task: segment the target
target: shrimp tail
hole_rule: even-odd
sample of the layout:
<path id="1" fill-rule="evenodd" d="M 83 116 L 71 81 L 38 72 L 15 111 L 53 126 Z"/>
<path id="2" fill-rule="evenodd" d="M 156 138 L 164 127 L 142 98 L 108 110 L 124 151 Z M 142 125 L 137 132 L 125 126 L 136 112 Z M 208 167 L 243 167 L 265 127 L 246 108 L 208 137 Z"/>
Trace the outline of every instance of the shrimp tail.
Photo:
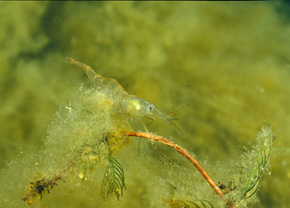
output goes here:
<path id="1" fill-rule="evenodd" d="M 102 78 L 102 76 L 96 73 L 91 67 L 76 60 L 72 58 L 68 57 L 66 59 L 67 62 L 76 66 L 83 69 L 83 70 L 87 75 L 91 81 L 93 81 L 97 79 L 98 78 Z"/>

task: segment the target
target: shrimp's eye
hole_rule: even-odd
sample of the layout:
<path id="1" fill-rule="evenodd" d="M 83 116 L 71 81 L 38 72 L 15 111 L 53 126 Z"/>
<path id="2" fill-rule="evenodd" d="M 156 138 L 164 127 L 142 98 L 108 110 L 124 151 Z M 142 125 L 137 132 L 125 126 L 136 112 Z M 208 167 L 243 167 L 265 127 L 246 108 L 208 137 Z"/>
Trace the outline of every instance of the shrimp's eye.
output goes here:
<path id="1" fill-rule="evenodd" d="M 153 109 L 153 107 L 151 105 L 149 108 L 149 111 L 152 111 Z"/>

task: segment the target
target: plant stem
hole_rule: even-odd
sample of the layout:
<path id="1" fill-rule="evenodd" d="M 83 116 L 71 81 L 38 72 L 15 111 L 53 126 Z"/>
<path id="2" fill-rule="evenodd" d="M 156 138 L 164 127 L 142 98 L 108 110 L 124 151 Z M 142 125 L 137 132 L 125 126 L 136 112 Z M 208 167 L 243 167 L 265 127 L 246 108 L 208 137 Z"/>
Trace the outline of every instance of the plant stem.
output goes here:
<path id="1" fill-rule="evenodd" d="M 163 137 L 148 133 L 140 132 L 124 132 L 123 135 L 137 137 L 141 137 L 156 141 L 160 142 L 174 149 L 187 158 L 198 170 L 209 184 L 215 191 L 218 194 L 222 197 L 224 196 L 223 192 L 220 189 L 216 184 L 206 172 L 203 168 L 197 161 L 194 157 L 190 155 L 187 151 L 176 144 L 164 138 Z"/>

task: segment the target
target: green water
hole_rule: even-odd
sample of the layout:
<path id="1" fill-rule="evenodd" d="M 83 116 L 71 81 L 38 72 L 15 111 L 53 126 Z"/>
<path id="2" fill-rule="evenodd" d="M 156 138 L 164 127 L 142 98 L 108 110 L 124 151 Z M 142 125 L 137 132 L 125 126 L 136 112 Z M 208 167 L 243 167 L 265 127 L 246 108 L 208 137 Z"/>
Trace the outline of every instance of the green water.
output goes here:
<path id="1" fill-rule="evenodd" d="M 290 168 L 289 152 L 290 148 L 289 136 L 290 52 L 289 46 L 290 38 L 289 5 L 281 2 L 106 2 L 66 2 L 0 2 L 0 8 L 0 131 L 1 181 L 1 201 L 5 201 L 7 207 L 26 207 L 21 199 L 27 192 L 26 188 L 35 177 L 38 164 L 49 175 L 54 164 L 45 165 L 52 153 L 65 154 L 61 148 L 67 148 L 68 141 L 60 137 L 56 146 L 48 142 L 57 140 L 58 134 L 50 132 L 57 127 L 65 129 L 67 138 L 85 138 L 85 125 L 91 119 L 89 128 L 97 134 L 100 121 L 84 114 L 85 124 L 78 117 L 74 126 L 59 119 L 65 109 L 69 109 L 71 103 L 80 109 L 84 98 L 78 93 L 80 85 L 85 89 L 90 89 L 87 77 L 81 70 L 71 66 L 65 61 L 65 57 L 72 57 L 93 67 L 100 75 L 117 79 L 127 92 L 146 99 L 167 114 L 179 109 L 174 115 L 181 134 L 178 129 L 159 119 L 148 125 L 148 130 L 171 140 L 185 148 L 196 157 L 214 179 L 227 184 L 238 173 L 236 167 L 244 146 L 248 148 L 254 145 L 256 136 L 262 125 L 270 125 L 277 136 L 270 161 L 271 175 L 263 175 L 260 189 L 252 203 L 240 206 L 257 207 L 288 207 Z M 119 202 L 114 196 L 104 202 L 99 194 L 106 163 L 102 162 L 92 178 L 81 182 L 78 177 L 66 179 L 35 203 L 34 207 L 171 207 L 183 207 L 177 203 L 173 205 L 174 200 L 194 200 L 194 198 L 211 200 L 218 208 L 224 204 L 192 166 L 177 153 L 168 148 L 156 143 L 141 142 L 141 157 L 136 158 L 138 140 L 133 140 L 130 144 L 118 149 L 114 154 L 124 169 L 127 189 Z M 95 111 L 101 116 L 102 108 Z M 76 168 L 74 175 L 80 176 Z"/>

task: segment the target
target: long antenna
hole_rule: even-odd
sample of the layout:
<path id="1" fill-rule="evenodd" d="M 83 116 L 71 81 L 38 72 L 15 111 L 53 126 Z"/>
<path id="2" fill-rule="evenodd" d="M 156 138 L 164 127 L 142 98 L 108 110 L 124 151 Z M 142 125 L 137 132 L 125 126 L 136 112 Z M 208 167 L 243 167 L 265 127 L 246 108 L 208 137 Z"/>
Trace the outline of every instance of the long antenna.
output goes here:
<path id="1" fill-rule="evenodd" d="M 138 95 L 140 87 L 140 84 L 142 76 L 145 66 L 145 64 L 146 64 L 149 52 L 149 48 L 148 47 L 146 57 L 144 61 L 142 69 L 137 83 L 137 90 L 136 95 Z"/>

